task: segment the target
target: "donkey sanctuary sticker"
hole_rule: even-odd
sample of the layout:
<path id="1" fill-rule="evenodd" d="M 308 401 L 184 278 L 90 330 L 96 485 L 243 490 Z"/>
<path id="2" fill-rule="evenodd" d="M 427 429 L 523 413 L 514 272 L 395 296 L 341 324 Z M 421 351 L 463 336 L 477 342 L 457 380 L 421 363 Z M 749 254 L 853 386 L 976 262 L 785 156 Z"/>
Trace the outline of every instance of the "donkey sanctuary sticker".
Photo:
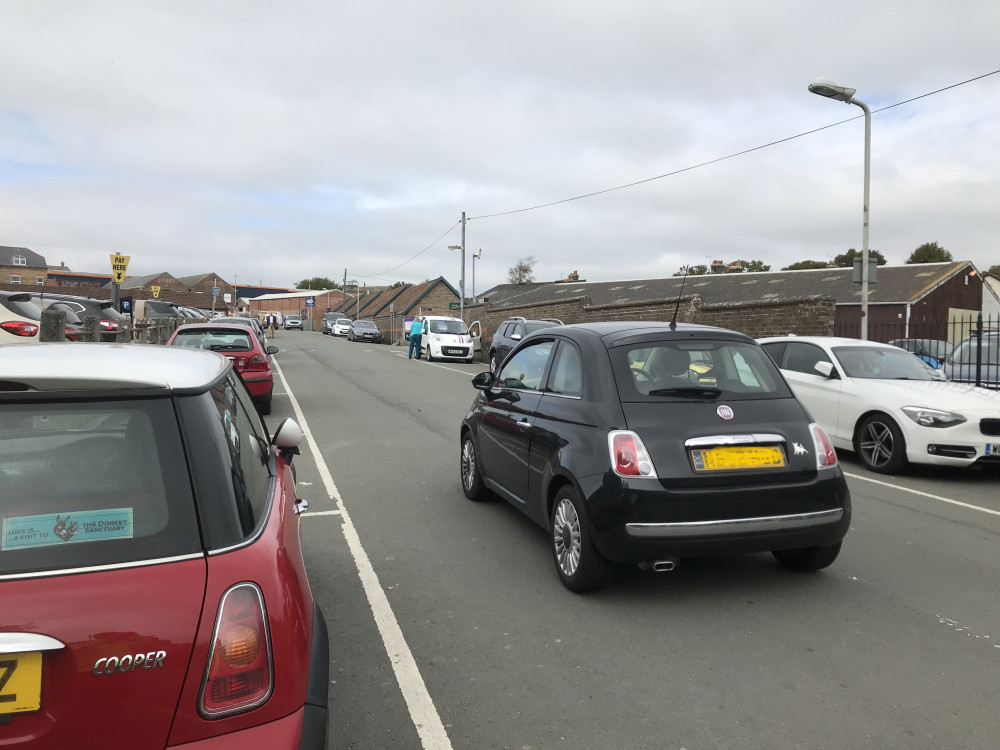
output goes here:
<path id="1" fill-rule="evenodd" d="M 13 550 L 49 546 L 56 544 L 104 540 L 133 537 L 133 508 L 117 508 L 74 512 L 65 514 L 49 514 L 3 519 L 1 550 Z"/>

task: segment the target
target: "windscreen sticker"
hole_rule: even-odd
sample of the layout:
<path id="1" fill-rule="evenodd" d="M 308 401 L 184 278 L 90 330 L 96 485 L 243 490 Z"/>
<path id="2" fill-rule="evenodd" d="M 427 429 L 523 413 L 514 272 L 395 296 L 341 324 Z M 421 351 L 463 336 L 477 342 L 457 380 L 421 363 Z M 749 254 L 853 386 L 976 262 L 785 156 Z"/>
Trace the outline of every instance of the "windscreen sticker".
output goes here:
<path id="1" fill-rule="evenodd" d="M 91 541 L 100 541 L 133 537 L 133 508 L 117 508 L 74 512 L 63 514 L 49 514 L 3 519 L 1 549 L 5 551 L 49 546 L 58 544 Z"/>

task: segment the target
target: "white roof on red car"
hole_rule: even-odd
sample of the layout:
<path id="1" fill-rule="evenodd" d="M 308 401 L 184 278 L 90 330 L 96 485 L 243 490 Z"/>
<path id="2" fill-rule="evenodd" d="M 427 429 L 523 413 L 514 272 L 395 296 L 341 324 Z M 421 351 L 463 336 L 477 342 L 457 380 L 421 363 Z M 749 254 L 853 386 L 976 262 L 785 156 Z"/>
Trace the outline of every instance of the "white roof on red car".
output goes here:
<path id="1" fill-rule="evenodd" d="M 0 346 L 0 391 L 22 390 L 67 391 L 138 388 L 182 389 L 197 388 L 215 381 L 231 364 L 226 358 L 214 352 L 165 346 L 128 343 L 65 342 L 61 343 L 41 343 L 33 346 L 7 345 Z"/>

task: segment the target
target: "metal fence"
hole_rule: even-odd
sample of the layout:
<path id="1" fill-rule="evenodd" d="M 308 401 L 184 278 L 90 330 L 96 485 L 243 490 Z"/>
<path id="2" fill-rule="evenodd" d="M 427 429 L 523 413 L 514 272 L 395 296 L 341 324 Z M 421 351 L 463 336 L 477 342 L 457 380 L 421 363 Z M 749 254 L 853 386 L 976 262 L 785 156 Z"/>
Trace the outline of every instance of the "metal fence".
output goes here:
<path id="1" fill-rule="evenodd" d="M 992 388 L 1000 388 L 1000 315 L 977 315 L 973 317 L 953 316 L 947 320 L 930 320 L 868 323 L 868 340 L 898 345 L 915 353 L 930 357 L 942 364 L 949 379 Z M 856 323 L 836 323 L 833 335 L 851 338 L 861 338 L 861 325 Z"/>

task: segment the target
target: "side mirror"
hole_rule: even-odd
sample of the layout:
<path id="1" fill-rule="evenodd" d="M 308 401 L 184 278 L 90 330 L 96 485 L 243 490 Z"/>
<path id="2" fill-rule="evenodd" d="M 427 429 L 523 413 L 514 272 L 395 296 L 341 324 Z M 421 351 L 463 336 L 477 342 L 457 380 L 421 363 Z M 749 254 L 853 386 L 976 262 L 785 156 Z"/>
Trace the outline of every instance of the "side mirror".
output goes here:
<path id="1" fill-rule="evenodd" d="M 483 371 L 474 376 L 471 382 L 474 387 L 479 390 L 487 390 L 493 385 L 493 373 L 487 371 Z"/>
<path id="2" fill-rule="evenodd" d="M 814 366 L 814 370 L 820 374 L 827 378 L 831 378 L 833 373 L 833 366 L 831 362 L 825 361 L 819 361 Z"/>
<path id="3" fill-rule="evenodd" d="M 279 349 L 275 346 L 268 346 L 266 350 L 267 355 L 272 355 L 278 353 Z"/>
<path id="4" fill-rule="evenodd" d="M 278 450 L 286 460 L 291 460 L 290 455 L 299 455 L 299 448 L 304 436 L 300 427 L 292 418 L 286 418 L 280 424 L 276 430 L 272 439 L 272 443 Z"/>
<path id="5" fill-rule="evenodd" d="M 514 333 L 516 334 L 512 334 L 510 338 L 514 341 L 520 341 L 522 337 L 521 334 L 520 334 Z"/>

